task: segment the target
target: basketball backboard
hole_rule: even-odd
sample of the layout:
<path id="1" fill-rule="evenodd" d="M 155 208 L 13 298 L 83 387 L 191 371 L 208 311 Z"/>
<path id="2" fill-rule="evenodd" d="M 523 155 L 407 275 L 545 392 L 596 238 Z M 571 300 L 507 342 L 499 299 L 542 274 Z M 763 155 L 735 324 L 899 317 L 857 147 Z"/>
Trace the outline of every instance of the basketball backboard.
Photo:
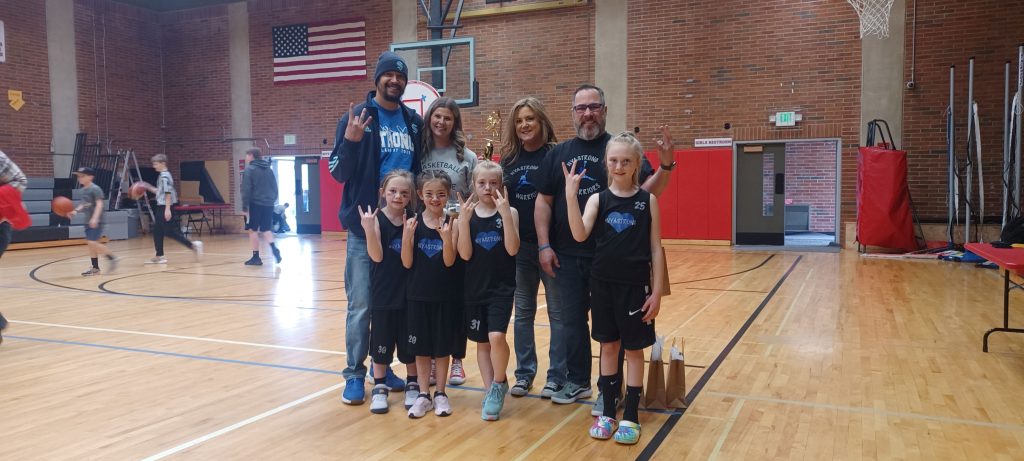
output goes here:
<path id="1" fill-rule="evenodd" d="M 440 96 L 445 96 L 455 99 L 460 106 L 475 106 L 478 102 L 478 87 L 475 77 L 475 41 L 473 37 L 461 37 L 459 38 L 443 39 L 391 44 L 390 51 L 401 52 L 409 60 L 410 51 L 415 53 L 415 61 L 408 63 L 410 68 L 415 70 L 414 74 L 409 76 L 411 81 L 418 80 L 432 86 Z"/>

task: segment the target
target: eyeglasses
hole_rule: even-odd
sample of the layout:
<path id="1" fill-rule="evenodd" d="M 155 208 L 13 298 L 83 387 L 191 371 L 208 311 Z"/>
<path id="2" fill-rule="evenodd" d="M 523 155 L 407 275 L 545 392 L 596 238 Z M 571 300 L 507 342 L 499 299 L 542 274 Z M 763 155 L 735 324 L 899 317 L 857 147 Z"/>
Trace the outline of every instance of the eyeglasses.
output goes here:
<path id="1" fill-rule="evenodd" d="M 600 112 L 605 106 L 601 103 L 592 103 L 590 104 L 581 104 L 573 106 L 572 109 L 578 114 L 585 114 L 588 108 L 592 112 Z"/>

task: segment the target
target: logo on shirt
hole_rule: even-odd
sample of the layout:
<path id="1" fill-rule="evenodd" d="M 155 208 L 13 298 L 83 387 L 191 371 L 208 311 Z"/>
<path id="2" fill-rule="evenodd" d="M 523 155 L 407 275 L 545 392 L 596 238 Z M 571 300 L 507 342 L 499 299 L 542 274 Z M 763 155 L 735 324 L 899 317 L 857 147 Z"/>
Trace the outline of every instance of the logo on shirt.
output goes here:
<path id="1" fill-rule="evenodd" d="M 393 238 L 395 239 L 391 240 L 388 246 L 389 248 L 397 253 L 401 253 L 401 238 Z"/>
<path id="2" fill-rule="evenodd" d="M 382 126 L 380 131 L 381 143 L 381 154 L 388 154 L 399 153 L 404 154 L 411 153 L 413 149 L 412 137 L 408 134 L 407 128 L 403 126 L 396 127 L 386 126 Z"/>
<path id="3" fill-rule="evenodd" d="M 442 251 L 442 240 L 438 239 L 421 239 L 417 245 L 418 249 L 425 254 L 428 258 L 432 258 Z"/>
<path id="4" fill-rule="evenodd" d="M 535 200 L 537 193 L 535 186 L 529 179 L 528 173 L 540 168 L 536 165 L 524 165 L 512 170 L 506 179 L 506 183 L 513 184 L 512 189 L 517 200 L 524 201 L 531 201 Z"/>
<path id="5" fill-rule="evenodd" d="M 474 241 L 476 244 L 482 247 L 488 251 L 492 250 L 496 245 L 502 241 L 501 235 L 498 232 L 492 231 L 478 233 Z"/>
<path id="6" fill-rule="evenodd" d="M 636 220 L 634 216 L 628 213 L 612 212 L 606 218 L 605 222 L 611 226 L 618 234 L 633 226 L 636 224 Z"/>
<path id="7" fill-rule="evenodd" d="M 601 169 L 601 159 L 592 155 L 579 155 L 565 163 L 570 166 L 575 160 L 576 164 L 576 174 L 583 174 L 580 187 L 578 194 L 580 196 L 588 196 L 601 191 L 604 186 L 593 176 L 594 172 L 592 169 Z"/>

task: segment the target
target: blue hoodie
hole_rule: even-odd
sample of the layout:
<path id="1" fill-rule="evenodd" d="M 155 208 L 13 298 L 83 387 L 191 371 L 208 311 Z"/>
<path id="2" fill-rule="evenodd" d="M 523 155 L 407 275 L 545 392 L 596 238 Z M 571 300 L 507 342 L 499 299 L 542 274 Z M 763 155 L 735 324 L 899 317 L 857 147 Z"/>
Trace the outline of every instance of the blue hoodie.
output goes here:
<path id="1" fill-rule="evenodd" d="M 373 117 L 361 141 L 356 143 L 344 139 L 345 130 L 349 120 L 349 114 L 345 114 L 338 122 L 336 132 L 336 142 L 329 159 L 329 169 L 335 180 L 345 184 L 339 213 L 339 220 L 346 229 L 360 237 L 365 237 L 357 207 L 377 206 L 379 202 L 381 147 L 379 118 L 376 106 L 372 103 L 377 91 L 370 91 L 365 102 L 354 107 L 351 113 L 360 114 L 365 107 L 368 116 Z M 403 104 L 400 109 L 408 126 L 414 149 L 412 163 L 412 174 L 419 175 L 421 161 L 421 133 L 423 129 L 423 120 L 418 114 Z"/>

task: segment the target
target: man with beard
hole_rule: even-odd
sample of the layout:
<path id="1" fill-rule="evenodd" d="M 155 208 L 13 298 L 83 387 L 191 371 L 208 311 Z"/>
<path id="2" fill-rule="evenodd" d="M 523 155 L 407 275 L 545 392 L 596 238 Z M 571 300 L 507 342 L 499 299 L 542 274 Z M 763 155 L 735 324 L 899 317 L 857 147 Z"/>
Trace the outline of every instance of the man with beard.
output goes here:
<path id="1" fill-rule="evenodd" d="M 563 335 L 561 339 L 566 356 L 567 373 L 562 387 L 551 395 L 553 403 L 566 404 L 591 397 L 591 373 L 592 367 L 588 321 L 588 312 L 590 305 L 590 268 L 595 246 L 592 238 L 583 243 L 575 242 L 567 218 L 563 164 L 570 166 L 575 162 L 578 173 L 585 171 L 579 190 L 578 200 L 582 208 L 590 196 L 605 190 L 608 182 L 605 164 L 605 148 L 611 136 L 605 129 L 608 108 L 605 104 L 604 92 L 598 87 L 586 84 L 577 88 L 573 96 L 572 116 L 577 136 L 554 147 L 548 154 L 538 172 L 535 218 L 540 264 L 543 270 L 553 277 L 561 299 L 562 309 Z M 643 189 L 657 196 L 664 190 L 668 183 L 669 173 L 675 166 L 672 154 L 672 143 L 665 126 L 661 130 L 663 138 L 657 141 L 661 168 L 655 173 L 645 157 L 641 165 L 640 179 Z"/>
<path id="2" fill-rule="evenodd" d="M 345 184 L 339 215 L 340 221 L 347 230 L 346 248 L 345 287 L 347 300 L 346 337 L 347 367 L 342 371 L 347 383 L 342 398 L 344 403 L 354 405 L 362 404 L 365 398 L 364 382 L 367 371 L 365 361 L 368 355 L 370 316 L 370 265 L 365 234 L 360 223 L 360 208 L 378 208 L 379 189 L 382 178 L 393 170 L 400 169 L 418 174 L 421 162 L 420 149 L 423 122 L 421 117 L 403 104 L 401 98 L 407 84 L 408 68 L 403 59 L 393 52 L 384 52 L 379 57 L 375 72 L 375 90 L 369 92 L 365 102 L 354 106 L 350 103 L 349 111 L 337 122 L 336 143 L 330 156 L 329 165 L 332 177 Z M 386 374 L 386 384 L 393 391 L 405 391 L 405 382 L 396 376 L 389 367 Z M 409 382 L 415 382 L 415 377 L 410 377 Z"/>

